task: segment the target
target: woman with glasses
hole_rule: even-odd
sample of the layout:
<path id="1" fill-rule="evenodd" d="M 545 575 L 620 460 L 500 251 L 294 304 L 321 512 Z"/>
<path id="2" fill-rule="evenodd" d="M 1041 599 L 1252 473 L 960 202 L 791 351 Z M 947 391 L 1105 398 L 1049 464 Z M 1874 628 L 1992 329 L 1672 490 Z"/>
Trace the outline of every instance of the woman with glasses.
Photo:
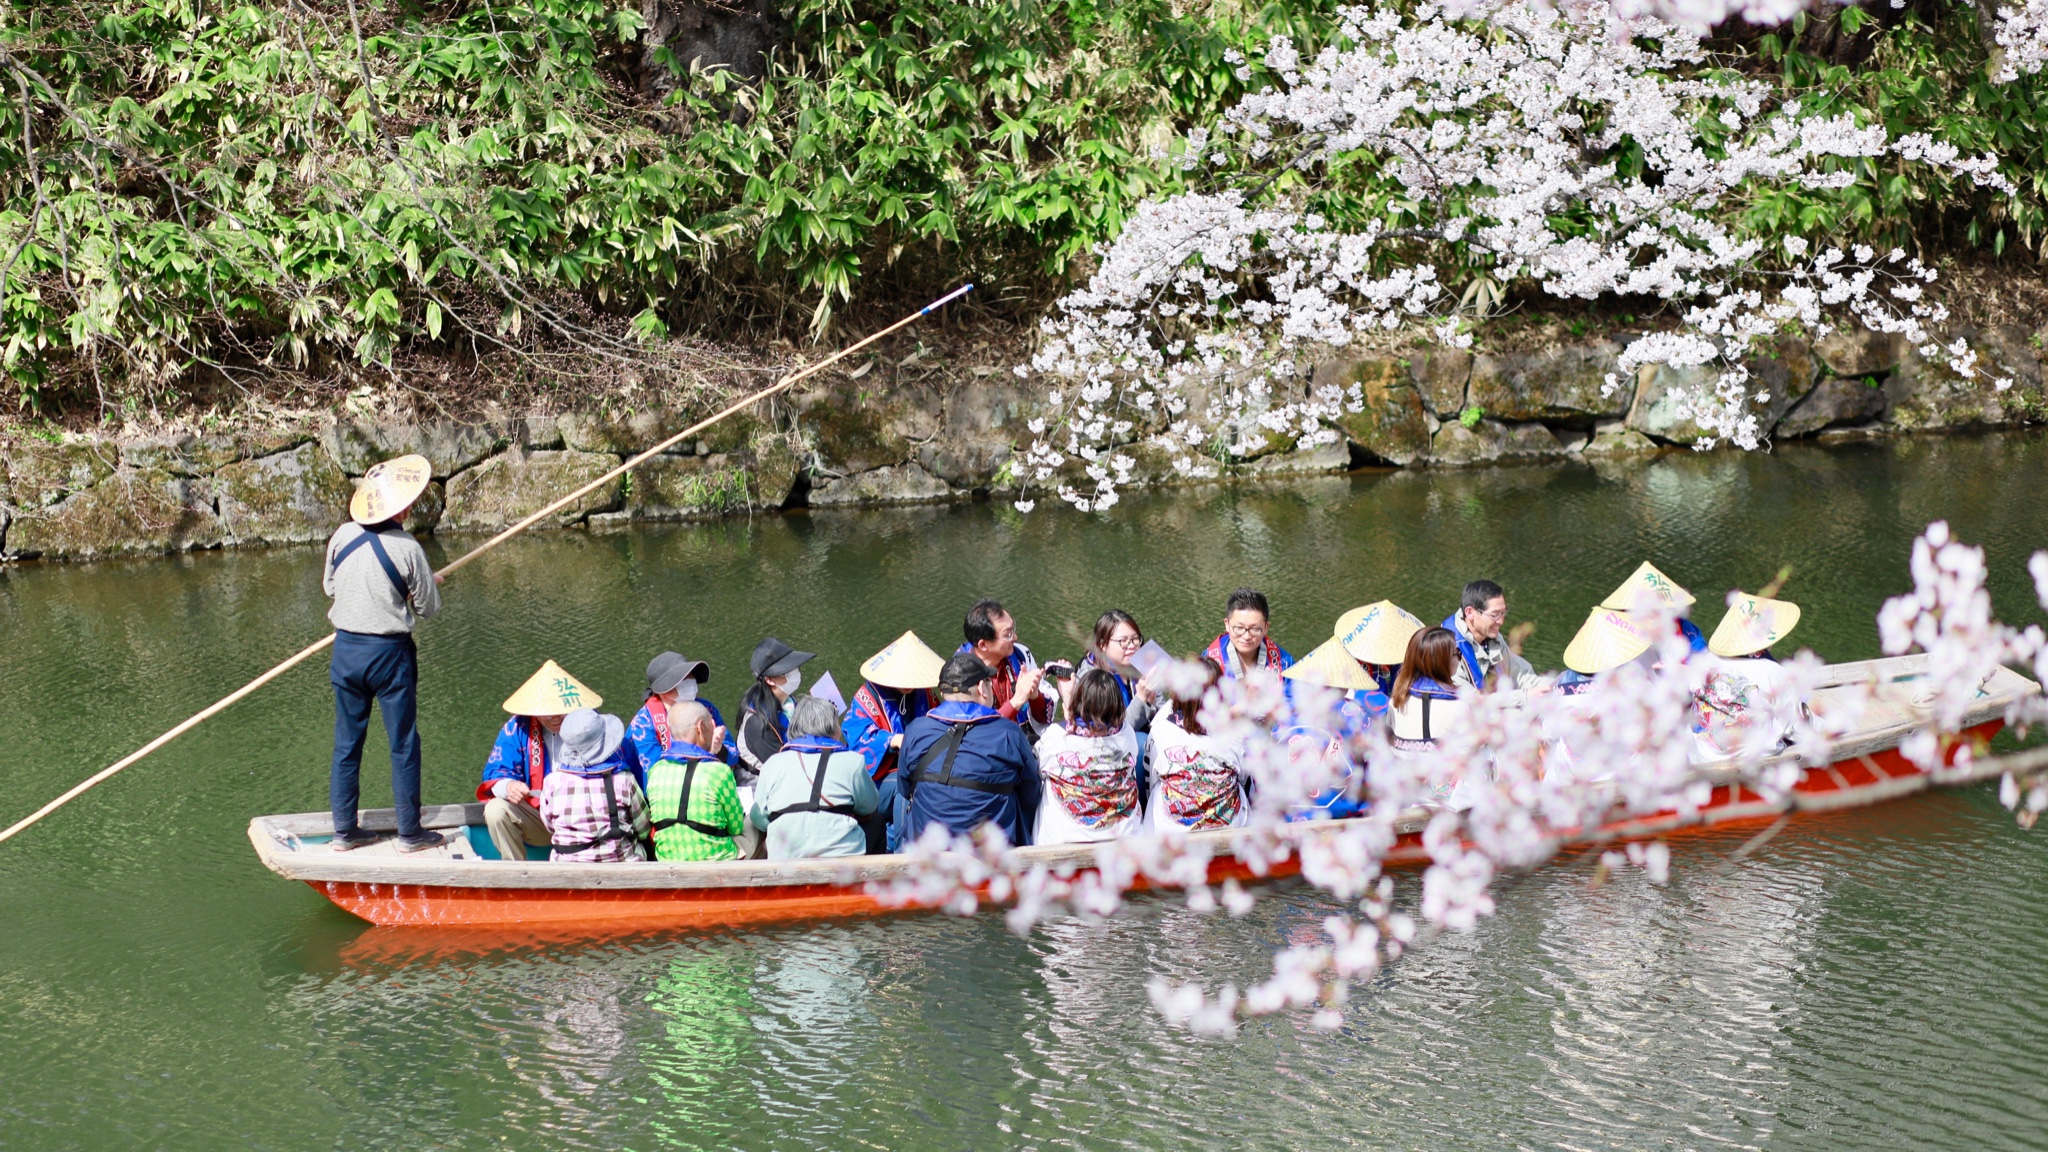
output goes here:
<path id="1" fill-rule="evenodd" d="M 1267 598 L 1256 589 L 1242 588 L 1232 592 L 1226 603 L 1225 631 L 1202 654 L 1217 663 L 1224 678 L 1237 678 L 1247 668 L 1264 667 L 1276 675 L 1284 672 L 1294 664 L 1294 658 L 1270 638 L 1270 614 Z"/>
<path id="2" fill-rule="evenodd" d="M 1145 683 L 1141 672 L 1129 663 L 1146 641 L 1134 617 L 1126 611 L 1113 608 L 1102 614 L 1093 628 L 1091 650 L 1076 668 L 1077 675 L 1091 668 L 1100 668 L 1113 676 L 1124 703 L 1128 725 L 1140 734 L 1149 731 L 1156 704 L 1156 694 L 1151 686 Z"/>

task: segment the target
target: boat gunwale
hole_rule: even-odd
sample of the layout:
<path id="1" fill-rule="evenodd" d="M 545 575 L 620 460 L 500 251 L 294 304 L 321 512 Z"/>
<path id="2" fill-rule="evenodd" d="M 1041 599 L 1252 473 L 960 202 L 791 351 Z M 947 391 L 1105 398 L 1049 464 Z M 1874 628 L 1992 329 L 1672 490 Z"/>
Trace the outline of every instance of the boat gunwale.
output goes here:
<path id="1" fill-rule="evenodd" d="M 600 863 L 429 859 L 300 851 L 290 845 L 300 836 L 331 835 L 331 814 L 318 812 L 254 817 L 248 827 L 248 837 L 264 865 L 281 876 L 300 881 L 499 889 L 735 889 L 857 884 L 898 879 L 910 868 L 910 857 L 900 854 L 775 861 L 749 860 L 699 862 L 628 861 Z M 1934 783 L 1962 783 L 1974 778 L 1947 771 L 1937 778 L 1919 771 L 1852 789 L 1855 795 L 1793 805 L 1804 810 L 1874 802 L 1917 791 Z M 1893 748 L 1928 721 L 1923 709 L 1919 716 L 1838 741 L 1831 750 L 1831 765 L 1854 761 Z M 1098 843 L 1011 848 L 1010 857 L 1017 865 L 1083 870 L 1095 866 Z M 1989 681 L 2009 684 L 2009 690 L 1983 696 L 1965 713 L 1964 730 L 2001 718 L 2014 699 L 2040 690 L 2033 681 L 2006 667 Z M 1829 687 L 1876 680 L 1925 665 L 1923 654 L 1833 665 L 1849 674 L 1828 680 Z M 482 823 L 482 803 L 422 806 L 422 826 L 432 829 L 464 829 Z M 1705 765 L 1697 780 L 1710 785 L 1739 784 L 1765 767 L 1798 759 L 1789 750 L 1765 759 L 1754 769 Z M 1186 834 L 1190 844 L 1210 846 L 1215 857 L 1231 857 L 1244 829 L 1228 828 Z M 1631 826 L 1656 827 L 1666 822 L 1657 813 L 1623 817 L 1570 839 L 1612 838 Z M 1415 807 L 1397 817 L 1396 833 L 1418 833 L 1431 819 L 1430 809 Z M 380 832 L 392 823 L 391 809 L 363 812 L 363 826 Z M 1328 822 L 1314 821 L 1286 826 L 1294 836 L 1334 830 Z M 1741 810 L 1705 815 L 1707 824 L 1747 818 Z M 1740 810 L 1758 806 L 1733 802 L 1720 807 Z"/>

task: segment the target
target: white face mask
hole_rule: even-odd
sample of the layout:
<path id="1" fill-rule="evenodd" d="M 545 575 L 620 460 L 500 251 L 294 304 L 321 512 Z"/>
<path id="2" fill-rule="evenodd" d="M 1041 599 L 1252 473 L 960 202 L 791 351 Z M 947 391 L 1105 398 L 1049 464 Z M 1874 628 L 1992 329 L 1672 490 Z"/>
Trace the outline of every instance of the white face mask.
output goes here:
<path id="1" fill-rule="evenodd" d="M 800 669 L 796 669 L 787 674 L 782 683 L 785 692 L 793 697 L 802 682 L 802 674 Z"/>
<path id="2" fill-rule="evenodd" d="M 675 703 L 695 701 L 698 697 L 698 682 L 692 678 L 686 678 L 675 690 Z"/>

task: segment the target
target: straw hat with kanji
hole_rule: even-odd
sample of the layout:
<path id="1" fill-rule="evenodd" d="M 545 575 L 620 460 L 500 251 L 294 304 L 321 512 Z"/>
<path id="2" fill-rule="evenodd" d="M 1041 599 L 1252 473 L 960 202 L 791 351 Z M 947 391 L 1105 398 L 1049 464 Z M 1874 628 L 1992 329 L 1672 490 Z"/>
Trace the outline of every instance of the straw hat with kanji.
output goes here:
<path id="1" fill-rule="evenodd" d="M 1716 655 L 1728 658 L 1744 657 L 1766 650 L 1785 638 L 1797 624 L 1802 610 L 1795 604 L 1739 592 L 1731 594 L 1729 608 L 1709 642 L 1709 650 Z"/>
<path id="2" fill-rule="evenodd" d="M 539 716 L 562 715 L 581 709 L 601 707 L 602 698 L 550 659 L 502 704 L 504 711 L 519 716 Z"/>
<path id="3" fill-rule="evenodd" d="M 1695 597 L 1646 560 L 1632 575 L 1599 603 L 1601 608 L 1626 611 L 1650 608 L 1685 608 L 1695 603 Z"/>
<path id="4" fill-rule="evenodd" d="M 1348 611 L 1336 621 L 1335 634 L 1345 651 L 1357 660 L 1381 666 L 1397 665 L 1403 662 L 1409 640 L 1426 626 L 1422 620 L 1386 599 Z"/>
<path id="5" fill-rule="evenodd" d="M 350 502 L 350 516 L 356 523 L 364 525 L 380 524 L 403 514 L 419 497 L 431 480 L 431 465 L 423 455 L 409 454 L 381 462 L 371 467 L 359 483 Z"/>
<path id="6" fill-rule="evenodd" d="M 1647 621 L 1623 611 L 1596 606 L 1565 650 L 1563 660 L 1568 669 L 1586 675 L 1594 675 L 1611 670 L 1639 657 L 1656 643 L 1657 637 Z"/>
<path id="7" fill-rule="evenodd" d="M 1340 639 L 1332 637 L 1290 667 L 1282 676 L 1345 691 L 1377 687 L 1375 681 L 1345 649 Z"/>
<path id="8" fill-rule="evenodd" d="M 860 673 L 866 681 L 901 691 L 936 687 L 946 661 L 926 645 L 913 631 L 907 631 L 861 665 Z"/>

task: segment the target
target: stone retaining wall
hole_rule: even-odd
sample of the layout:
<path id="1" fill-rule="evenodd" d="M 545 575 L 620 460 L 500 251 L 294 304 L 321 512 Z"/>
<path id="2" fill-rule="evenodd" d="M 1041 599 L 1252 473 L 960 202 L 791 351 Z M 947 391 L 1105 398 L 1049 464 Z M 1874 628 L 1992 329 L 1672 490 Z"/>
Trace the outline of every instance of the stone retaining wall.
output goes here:
<path id="1" fill-rule="evenodd" d="M 413 515 L 414 530 L 487 531 L 503 528 L 687 426 L 690 413 L 654 410 L 566 414 L 474 422 L 383 423 L 340 417 L 302 429 L 146 441 L 26 439 L 0 443 L 0 560 L 69 559 L 323 540 L 341 519 L 354 482 L 375 460 L 415 451 L 431 460 L 435 481 Z M 563 527 L 711 517 L 796 506 L 838 507 L 952 500 L 1005 491 L 1037 394 L 1007 373 L 984 365 L 889 388 L 849 377 L 734 419 L 596 491 L 553 519 Z M 1685 371 L 1645 368 L 1630 390 L 1608 397 L 1601 389 L 1626 336 L 1582 345 L 1513 354 L 1422 349 L 1409 354 L 1320 364 L 1315 383 L 1359 383 L 1365 407 L 1337 422 L 1342 442 L 1311 449 L 1272 439 L 1238 470 L 1251 477 L 1329 472 L 1373 464 L 1414 467 L 1646 455 L 1690 442 L 1697 431 L 1677 416 L 1672 390 L 1699 382 Z M 2002 329 L 1968 334 L 1992 376 L 2010 376 L 2013 386 L 2000 392 L 1987 380 L 1964 380 L 1892 338 L 1866 333 L 1809 346 L 1788 339 L 1750 368 L 1774 399 L 1758 416 L 1773 438 L 1836 438 L 2029 424 L 2046 420 L 2040 334 Z M 1164 458 L 1140 447 L 1138 483 L 1173 482 Z"/>

